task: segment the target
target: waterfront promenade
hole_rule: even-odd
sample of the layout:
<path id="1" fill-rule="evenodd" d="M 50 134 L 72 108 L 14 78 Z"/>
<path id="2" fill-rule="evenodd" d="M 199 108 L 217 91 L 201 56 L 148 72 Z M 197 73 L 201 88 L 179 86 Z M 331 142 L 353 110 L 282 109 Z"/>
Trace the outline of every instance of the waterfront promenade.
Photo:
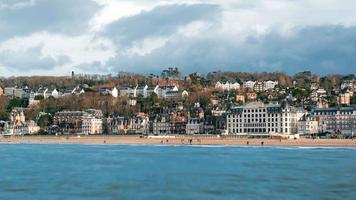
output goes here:
<path id="1" fill-rule="evenodd" d="M 183 136 L 27 136 L 5 137 L 0 137 L 0 143 L 46 143 L 44 144 L 52 143 L 56 144 L 61 143 L 95 144 L 153 144 L 176 145 L 227 145 L 250 146 L 303 146 L 348 147 L 356 147 L 356 140 L 348 139 L 265 139 L 267 138 L 259 139 L 239 138 L 227 136 L 217 137 L 218 136 L 195 135 L 193 136 L 185 135 Z"/>

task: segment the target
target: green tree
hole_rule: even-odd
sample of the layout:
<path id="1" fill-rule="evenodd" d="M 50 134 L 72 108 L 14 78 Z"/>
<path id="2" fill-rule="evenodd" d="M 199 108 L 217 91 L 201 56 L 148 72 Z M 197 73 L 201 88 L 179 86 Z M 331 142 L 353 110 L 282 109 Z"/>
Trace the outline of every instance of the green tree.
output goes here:
<path id="1" fill-rule="evenodd" d="M 44 98 L 44 96 L 42 95 L 38 95 L 34 97 L 34 100 L 43 100 Z"/>

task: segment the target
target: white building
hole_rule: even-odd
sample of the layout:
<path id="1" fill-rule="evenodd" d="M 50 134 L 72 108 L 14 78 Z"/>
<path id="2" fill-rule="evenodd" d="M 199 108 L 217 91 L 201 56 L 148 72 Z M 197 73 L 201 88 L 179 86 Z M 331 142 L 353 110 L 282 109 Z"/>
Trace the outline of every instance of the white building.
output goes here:
<path id="1" fill-rule="evenodd" d="M 310 135 L 319 133 L 319 123 L 317 119 L 311 115 L 309 114 L 305 114 L 298 122 L 298 134 L 301 135 Z"/>
<path id="2" fill-rule="evenodd" d="M 304 111 L 289 106 L 287 102 L 285 102 L 281 105 L 279 104 L 275 104 L 267 105 L 260 102 L 255 102 L 239 107 L 235 107 L 229 110 L 227 117 L 227 130 L 228 134 L 242 135 L 259 136 L 273 136 L 294 137 L 295 134 L 297 134 L 297 123 L 299 119 L 304 115 Z"/>
<path id="3" fill-rule="evenodd" d="M 95 116 L 91 115 L 87 115 L 82 118 L 82 133 L 87 135 L 98 134 L 102 134 L 103 130 L 103 122 L 101 118 L 96 118 Z"/>
<path id="4" fill-rule="evenodd" d="M 189 119 L 188 120 L 188 121 L 186 125 L 186 134 L 200 134 L 204 133 L 204 119 L 200 118 L 191 118 Z"/>
<path id="5" fill-rule="evenodd" d="M 110 92 L 113 97 L 116 98 L 119 96 L 119 92 L 117 88 L 115 87 L 110 91 L 112 92 Z"/>
<path id="6" fill-rule="evenodd" d="M 264 81 L 264 90 L 269 90 L 274 89 L 277 85 L 278 87 L 279 82 L 278 81 L 274 81 L 268 80 L 270 81 Z"/>
<path id="7" fill-rule="evenodd" d="M 243 88 L 253 89 L 255 84 L 256 84 L 256 81 L 244 81 L 243 84 Z"/>
<path id="8" fill-rule="evenodd" d="M 215 84 L 215 88 L 225 90 L 239 90 L 240 88 L 240 84 L 236 82 L 235 83 L 231 83 L 227 81 L 225 84 L 223 84 L 219 81 Z"/>
<path id="9" fill-rule="evenodd" d="M 164 98 L 171 97 L 172 93 L 173 95 L 174 93 L 179 91 L 178 87 L 176 86 L 157 86 L 154 90 L 155 93 L 157 94 L 158 98 Z"/>

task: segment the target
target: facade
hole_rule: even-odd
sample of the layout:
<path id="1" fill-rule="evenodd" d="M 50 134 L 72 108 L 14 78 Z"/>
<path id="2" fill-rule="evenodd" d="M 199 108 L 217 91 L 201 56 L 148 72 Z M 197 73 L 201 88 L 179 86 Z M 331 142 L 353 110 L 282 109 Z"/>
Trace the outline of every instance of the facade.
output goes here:
<path id="1" fill-rule="evenodd" d="M 152 127 L 150 132 L 155 135 L 160 135 L 171 134 L 171 125 L 169 120 L 169 116 L 156 116 L 153 122 L 152 123 Z"/>
<path id="2" fill-rule="evenodd" d="M 172 96 L 172 92 L 173 94 L 179 91 L 178 87 L 176 86 L 172 86 L 168 85 L 170 86 L 157 86 L 154 91 L 157 94 L 158 98 L 167 98 Z"/>
<path id="3" fill-rule="evenodd" d="M 266 105 L 260 102 L 255 102 L 239 107 L 235 107 L 230 110 L 227 115 L 227 128 L 228 134 L 242 135 L 261 136 L 271 136 L 275 135 L 284 136 L 291 136 L 297 133 L 297 124 L 298 120 L 302 117 L 303 111 L 297 109 L 292 107 L 288 106 L 288 103 L 271 105 Z"/>
<path id="4" fill-rule="evenodd" d="M 350 136 L 356 133 L 356 109 L 352 107 L 343 107 L 339 108 L 316 109 L 312 110 L 312 115 L 319 121 L 320 131 L 322 132 L 339 133 Z"/>
<path id="5" fill-rule="evenodd" d="M 240 88 L 240 84 L 236 82 L 235 83 L 231 83 L 227 81 L 226 83 L 222 83 L 219 81 L 215 84 L 215 88 L 225 90 L 239 90 Z"/>
<path id="6" fill-rule="evenodd" d="M 247 94 L 246 92 L 247 100 L 251 101 L 255 101 L 257 98 L 257 94 L 254 92 L 248 92 Z"/>
<path id="7" fill-rule="evenodd" d="M 351 89 L 351 90 L 355 89 L 356 85 L 356 80 L 352 79 L 354 80 L 347 80 L 343 81 L 340 87 L 342 90 L 345 89 Z"/>
<path id="8" fill-rule="evenodd" d="M 27 121 L 26 122 L 23 108 L 14 108 L 11 113 L 10 116 L 10 121 L 6 127 L 5 133 L 11 135 L 16 135 L 35 134 L 39 132 L 40 128 L 34 121 Z"/>
<path id="9" fill-rule="evenodd" d="M 117 116 L 112 116 L 108 118 L 105 119 L 105 132 L 109 134 L 148 134 L 149 130 L 149 119 L 147 116 L 141 115 L 143 116 L 139 115 L 132 118 Z"/>
<path id="10" fill-rule="evenodd" d="M 239 102 L 243 104 L 245 103 L 245 96 L 243 95 L 236 95 L 236 102 Z"/>
<path id="11" fill-rule="evenodd" d="M 82 128 L 82 133 L 88 135 L 98 134 L 102 134 L 103 132 L 103 122 L 101 118 L 97 118 L 91 115 L 87 115 L 83 117 Z"/>
<path id="12" fill-rule="evenodd" d="M 254 86 L 253 88 L 255 92 L 263 92 L 264 90 L 264 83 L 260 81 L 257 81 L 254 85 Z"/>
<path id="13" fill-rule="evenodd" d="M 318 134 L 319 132 L 319 122 L 316 118 L 309 114 L 305 114 L 298 122 L 298 134 L 303 135 L 309 135 Z"/>
<path id="14" fill-rule="evenodd" d="M 346 93 L 340 94 L 337 99 L 340 106 L 341 105 L 350 105 L 352 96 L 353 96 L 353 92 L 348 92 Z"/>
<path id="15" fill-rule="evenodd" d="M 112 92 L 110 92 L 113 97 L 116 98 L 119 96 L 119 92 L 117 88 L 115 87 L 110 91 Z"/>
<path id="16" fill-rule="evenodd" d="M 256 82 L 257 81 L 246 81 L 244 82 L 243 83 L 243 88 L 246 89 L 253 89 Z"/>
<path id="17" fill-rule="evenodd" d="M 55 113 L 53 120 L 53 125 L 57 126 L 60 132 L 64 134 L 80 134 L 82 133 L 83 123 L 83 118 L 88 116 L 88 114 L 82 111 L 61 111 L 63 112 L 59 112 Z"/>
<path id="18" fill-rule="evenodd" d="M 275 88 L 275 87 L 279 85 L 279 82 L 278 81 L 274 81 L 268 80 L 270 81 L 264 81 L 264 90 L 266 91 L 267 90 L 271 90 Z"/>
<path id="19" fill-rule="evenodd" d="M 30 90 L 27 88 L 10 87 L 6 87 L 4 90 L 4 95 L 9 97 L 12 98 L 22 98 L 29 97 L 30 95 Z"/>
<path id="20" fill-rule="evenodd" d="M 186 134 L 200 134 L 204 133 L 204 119 L 200 118 L 189 118 L 186 125 Z"/>

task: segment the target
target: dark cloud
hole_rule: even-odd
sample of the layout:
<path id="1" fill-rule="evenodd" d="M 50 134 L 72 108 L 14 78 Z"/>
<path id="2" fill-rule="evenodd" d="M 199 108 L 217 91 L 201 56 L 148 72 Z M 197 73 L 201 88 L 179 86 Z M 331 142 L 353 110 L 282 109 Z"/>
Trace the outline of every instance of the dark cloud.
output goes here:
<path id="1" fill-rule="evenodd" d="M 78 35 L 86 31 L 87 31 L 89 21 L 100 8 L 98 4 L 90 0 L 35 0 L 33 5 L 14 7 L 15 4 L 24 3 L 29 2 L 25 0 L 8 1 L 10 0 L 0 0 L 0 4 L 7 5 L 11 7 L 0 7 L 0 40 L 9 38 L 15 36 L 24 36 L 36 32 L 43 31 L 68 34 L 71 35 Z"/>
<path id="2" fill-rule="evenodd" d="M 133 41 L 140 40 L 146 37 L 156 37 L 169 35 L 176 32 L 179 26 L 185 25 L 196 20 L 204 20 L 213 21 L 217 19 L 220 12 L 220 8 L 218 5 L 208 4 L 196 4 L 192 5 L 181 4 L 177 5 L 173 5 L 159 6 L 149 11 L 144 11 L 137 15 L 120 19 L 108 25 L 103 34 L 113 39 L 117 43 L 121 45 L 127 45 L 132 43 Z"/>
<path id="3" fill-rule="evenodd" d="M 178 36 L 171 40 L 163 47 L 155 50 L 149 54 L 142 56 L 138 55 L 127 57 L 123 55 L 117 57 L 110 62 L 109 66 L 117 70 L 124 70 L 141 72 L 146 71 L 159 70 L 168 66 L 177 66 L 182 68 L 186 72 L 198 71 L 205 72 L 215 70 L 256 71 L 283 71 L 291 73 L 305 70 L 309 70 L 323 74 L 330 73 L 356 73 L 356 63 L 355 59 L 356 51 L 356 27 L 330 26 L 322 26 L 318 27 L 305 27 L 295 31 L 294 35 L 290 36 L 283 36 L 277 32 L 272 32 L 262 37 L 249 37 L 243 42 L 236 42 L 236 38 L 227 37 L 223 35 L 200 38 L 189 38 Z"/>

